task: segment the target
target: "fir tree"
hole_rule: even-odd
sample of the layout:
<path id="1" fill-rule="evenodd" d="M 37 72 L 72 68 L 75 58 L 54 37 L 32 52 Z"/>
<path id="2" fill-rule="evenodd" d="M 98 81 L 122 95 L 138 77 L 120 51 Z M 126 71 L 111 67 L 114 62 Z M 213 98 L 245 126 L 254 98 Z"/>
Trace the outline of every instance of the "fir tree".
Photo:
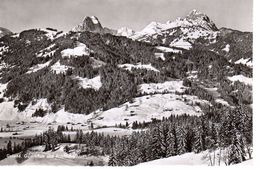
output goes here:
<path id="1" fill-rule="evenodd" d="M 187 133 L 185 129 L 185 128 L 179 126 L 177 130 L 178 147 L 178 153 L 179 155 L 187 152 L 186 143 L 187 145 L 186 134 Z"/>
<path id="2" fill-rule="evenodd" d="M 156 126 L 152 129 L 151 134 L 151 141 L 150 145 L 151 153 L 151 160 L 157 159 L 161 158 L 162 154 L 161 144 L 161 140 L 159 126 Z"/>
<path id="3" fill-rule="evenodd" d="M 111 155 L 109 157 L 108 166 L 117 166 L 117 162 L 116 157 L 113 150 L 112 149 Z"/>
<path id="4" fill-rule="evenodd" d="M 12 143 L 10 139 L 9 142 L 7 144 L 7 152 L 10 156 L 11 155 L 13 151 L 12 150 Z"/>
<path id="5" fill-rule="evenodd" d="M 167 150 L 166 158 L 167 157 L 168 157 L 172 156 L 177 155 L 178 150 L 177 147 L 178 147 L 177 142 L 176 131 L 175 126 L 172 125 L 172 126 L 168 132 L 168 138 L 167 140 L 169 147 Z"/>
<path id="6" fill-rule="evenodd" d="M 193 151 L 196 153 L 198 153 L 202 151 L 203 150 L 202 145 L 202 138 L 200 129 L 196 128 L 195 133 L 195 138 L 193 146 Z"/>
<path id="7" fill-rule="evenodd" d="M 245 155 L 245 150 L 244 143 L 241 136 L 237 134 L 235 135 L 237 136 L 233 137 L 232 145 L 231 143 L 228 155 L 228 165 L 234 164 L 241 163 L 241 162 L 246 160 L 245 156 L 246 154 Z"/>

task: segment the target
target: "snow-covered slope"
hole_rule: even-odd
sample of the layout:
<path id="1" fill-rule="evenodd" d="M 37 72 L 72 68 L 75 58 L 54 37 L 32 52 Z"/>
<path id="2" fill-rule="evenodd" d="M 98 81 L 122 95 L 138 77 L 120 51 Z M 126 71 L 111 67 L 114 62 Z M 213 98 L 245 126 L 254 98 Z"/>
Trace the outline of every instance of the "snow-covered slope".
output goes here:
<path id="1" fill-rule="evenodd" d="M 133 69 L 144 69 L 151 70 L 157 72 L 159 72 L 159 70 L 155 68 L 150 64 L 143 64 L 139 63 L 135 65 L 133 64 L 122 64 L 118 65 L 118 67 L 123 68 L 130 71 Z"/>
<path id="2" fill-rule="evenodd" d="M 120 36 L 130 37 L 131 36 L 135 33 L 132 29 L 125 27 L 123 27 L 117 30 L 117 35 Z"/>
<path id="3" fill-rule="evenodd" d="M 172 166 L 176 165 L 189 166 L 195 166 L 193 165 L 202 166 L 226 166 L 225 161 L 225 151 L 222 150 L 221 155 L 219 155 L 220 150 L 216 150 L 218 151 L 215 151 L 215 161 L 213 160 L 214 158 L 214 152 L 205 151 L 197 154 L 192 152 L 193 153 L 186 153 L 181 155 L 165 158 L 147 162 L 139 164 L 140 167 L 146 167 L 159 165 L 160 166 Z M 239 164 L 234 165 L 236 166 L 252 166 L 253 162 L 253 159 L 249 159 Z M 219 158 L 220 156 L 220 160 L 219 162 Z"/>
<path id="4" fill-rule="evenodd" d="M 85 89 L 88 88 L 92 88 L 96 90 L 98 90 L 102 85 L 100 76 L 97 76 L 91 79 L 85 78 L 83 78 L 78 76 L 73 79 L 75 79 L 79 81 L 79 85 L 83 88 Z"/>
<path id="5" fill-rule="evenodd" d="M 253 68 L 253 63 L 251 58 L 247 58 L 247 59 L 242 58 L 238 60 L 234 63 L 237 64 L 242 64 L 247 66 L 251 68 Z"/>
<path id="6" fill-rule="evenodd" d="M 27 165 L 38 166 L 43 166 L 41 165 L 48 166 L 65 166 L 63 165 L 70 166 L 84 166 L 88 165 L 91 161 L 97 164 L 104 165 L 106 164 L 108 160 L 108 156 L 78 156 L 79 150 L 71 150 L 69 154 L 65 152 L 64 147 L 67 146 L 71 147 L 75 146 L 79 146 L 81 145 L 73 144 L 61 144 L 57 147 L 57 151 L 44 151 L 45 146 L 36 146 L 28 149 L 26 154 L 28 158 L 25 158 L 24 161 L 20 162 L 16 158 L 20 155 L 18 154 L 14 154 L 5 159 L 1 161 L 0 160 L 0 165 L 22 165 L 29 166 Z"/>
<path id="7" fill-rule="evenodd" d="M 72 48 L 66 49 L 65 48 L 62 52 L 61 50 L 61 54 L 63 58 L 68 57 L 68 58 L 73 57 L 81 56 L 85 55 L 89 56 L 89 55 L 91 51 L 89 48 L 87 48 L 85 44 L 81 43 L 78 42 L 76 47 L 71 49 Z"/>
<path id="8" fill-rule="evenodd" d="M 64 31 L 59 31 L 55 29 L 49 28 L 45 28 L 47 29 L 39 29 L 44 32 L 45 32 L 45 35 L 51 40 L 53 40 L 62 36 L 66 34 L 62 32 Z"/>
<path id="9" fill-rule="evenodd" d="M 51 71 L 54 73 L 58 74 L 62 73 L 66 73 L 66 72 L 69 68 L 73 68 L 74 67 L 63 65 L 59 62 L 61 61 L 57 61 L 56 63 L 51 66 Z"/>
<path id="10" fill-rule="evenodd" d="M 253 82 L 253 79 L 245 76 L 243 75 L 235 75 L 231 77 L 228 77 L 229 80 L 233 82 L 238 81 L 244 83 L 244 84 L 252 86 Z"/>
<path id="11" fill-rule="evenodd" d="M 64 110 L 64 107 L 55 113 L 51 113 L 51 104 L 47 102 L 47 99 L 43 99 L 35 100 L 33 105 L 31 102 L 24 111 L 18 113 L 17 108 L 14 108 L 14 102 L 6 102 L 0 103 L 1 112 L 0 113 L 1 120 L 35 121 L 40 122 L 45 124 L 54 122 L 61 123 L 73 122 L 74 123 L 87 123 L 92 122 L 96 126 L 114 126 L 119 123 L 124 124 L 126 121 L 130 124 L 135 121 L 151 121 L 152 118 L 161 119 L 168 116 L 186 114 L 198 116 L 202 114 L 202 110 L 197 103 L 201 105 L 210 105 L 209 101 L 198 99 L 198 96 L 184 95 L 177 95 L 176 92 L 183 93 L 186 87 L 183 86 L 183 82 L 179 80 L 175 81 L 169 81 L 162 83 L 141 84 L 139 87 L 139 93 L 144 96 L 137 97 L 131 102 L 127 102 L 118 107 L 107 110 L 106 111 L 98 110 L 88 115 L 70 113 Z M 90 79 L 75 77 L 83 88 L 93 88 L 97 91 L 101 85 L 100 78 L 98 75 L 96 78 Z M 38 109 L 42 109 L 48 112 L 44 117 L 32 117 L 33 113 Z M 1 91 L 5 89 L 7 85 L 2 85 Z"/>

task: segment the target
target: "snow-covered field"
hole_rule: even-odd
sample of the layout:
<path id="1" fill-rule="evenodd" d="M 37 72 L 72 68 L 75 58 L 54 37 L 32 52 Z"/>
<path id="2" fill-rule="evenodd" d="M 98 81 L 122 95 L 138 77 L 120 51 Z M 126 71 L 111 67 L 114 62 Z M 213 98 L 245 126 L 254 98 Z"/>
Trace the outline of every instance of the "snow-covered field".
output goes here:
<path id="1" fill-rule="evenodd" d="M 160 46 L 156 47 L 156 48 L 164 52 L 173 53 L 182 53 L 182 51 L 177 49 L 173 49 L 168 47 L 161 46 Z"/>
<path id="2" fill-rule="evenodd" d="M 12 155 L 5 159 L 0 161 L 0 165 L 44 165 L 49 166 L 47 165 L 55 166 L 59 165 L 74 166 L 84 166 L 88 165 L 91 161 L 96 165 L 100 166 L 107 165 L 108 160 L 108 156 L 80 156 L 78 155 L 79 151 L 80 150 L 75 150 L 73 149 L 68 153 L 65 152 L 64 149 L 65 146 L 73 147 L 75 146 L 80 147 L 80 145 L 76 144 L 68 144 L 64 143 L 66 144 L 60 144 L 57 149 L 56 151 L 48 151 L 44 152 L 44 146 L 36 146 L 31 148 L 27 151 L 26 156 L 27 158 L 23 159 L 19 158 L 20 156 L 21 155 L 17 154 Z"/>
<path id="3" fill-rule="evenodd" d="M 230 106 L 228 102 L 224 100 L 219 98 L 220 99 L 216 99 L 215 102 L 228 106 Z"/>
<path id="4" fill-rule="evenodd" d="M 55 49 L 55 44 L 52 44 L 46 48 L 42 50 L 37 53 L 36 54 L 37 57 L 45 57 L 49 56 L 54 55 L 54 54 L 56 51 L 56 49 L 52 50 L 54 47 Z"/>
<path id="5" fill-rule="evenodd" d="M 106 111 L 99 111 L 89 114 L 92 115 L 91 121 L 94 125 L 99 126 L 111 126 L 115 124 L 124 124 L 127 122 L 130 124 L 135 121 L 143 122 L 144 121 L 151 121 L 152 118 L 161 119 L 164 117 L 168 117 L 171 115 L 176 115 L 187 114 L 196 116 L 201 115 L 202 111 L 201 111 L 200 107 L 196 106 L 195 101 L 196 103 L 196 97 L 186 96 L 181 96 L 173 94 L 157 94 L 149 96 L 143 96 L 135 98 L 131 103 L 128 102 L 118 107 L 110 109 Z M 208 104 L 206 101 L 204 102 L 201 100 L 197 99 L 198 102 L 202 102 Z M 187 99 L 187 102 L 183 101 Z"/>
<path id="6" fill-rule="evenodd" d="M 79 81 L 79 85 L 83 88 L 85 89 L 88 88 L 92 88 L 96 90 L 98 90 L 102 85 L 100 76 L 97 76 L 91 79 L 85 78 L 83 78 L 78 76 L 73 78 Z"/>
<path id="7" fill-rule="evenodd" d="M 67 58 L 81 56 L 85 55 L 89 56 L 89 55 L 91 51 L 89 48 L 87 48 L 85 44 L 81 43 L 77 43 L 77 46 L 76 47 L 71 49 L 69 48 L 70 49 L 65 49 L 62 51 L 61 52 L 62 57 L 64 58 L 69 57 Z"/>
<path id="8" fill-rule="evenodd" d="M 192 152 L 190 153 L 186 153 L 181 155 L 175 156 L 170 157 L 156 160 L 143 163 L 139 164 L 139 166 L 144 167 L 154 166 L 158 165 L 163 166 L 172 166 L 176 165 L 189 166 L 195 166 L 193 165 L 202 166 L 226 166 L 225 161 L 226 160 L 225 150 L 220 153 L 220 151 L 218 150 L 211 152 L 209 152 L 208 150 L 197 154 Z M 236 165 L 237 166 L 241 165 L 252 166 L 253 162 L 253 159 L 250 159 L 248 160 Z M 215 161 L 214 158 L 214 154 L 215 156 Z"/>
<path id="9" fill-rule="evenodd" d="M 181 40 L 173 41 L 171 42 L 170 46 L 173 47 L 177 47 L 189 50 L 191 47 L 192 49 L 192 45 L 188 42 L 183 39 L 179 39 Z"/>
<path id="10" fill-rule="evenodd" d="M 14 107 L 14 101 L 5 101 L 0 104 L 0 125 L 5 126 L 8 122 L 13 128 L 13 132 L 8 132 L 0 133 L 0 137 L 10 137 L 15 132 L 18 132 L 18 137 L 27 136 L 32 136 L 40 133 L 48 129 L 49 126 L 56 127 L 60 124 L 69 124 L 70 128 L 72 123 L 74 128 L 80 128 L 86 131 L 89 131 L 89 127 L 91 123 L 96 127 L 107 127 L 109 129 L 103 128 L 96 131 L 112 133 L 115 130 L 120 133 L 128 132 L 128 128 L 124 131 L 112 128 L 116 125 L 128 123 L 131 127 L 132 122 L 136 121 L 140 122 L 153 120 L 151 118 L 161 119 L 164 117 L 168 117 L 171 115 L 177 115 L 186 114 L 198 116 L 202 114 L 201 108 L 197 105 L 211 104 L 205 100 L 200 100 L 197 96 L 185 95 L 177 95 L 176 92 L 183 93 L 186 87 L 183 86 L 183 82 L 179 80 L 167 81 L 163 83 L 159 83 L 141 84 L 139 87 L 139 93 L 144 96 L 137 97 L 130 102 L 127 102 L 117 107 L 104 111 L 98 110 L 87 115 L 81 114 L 77 114 L 65 111 L 64 108 L 55 113 L 50 112 L 51 106 L 47 101 L 47 99 L 41 98 L 43 99 L 34 100 L 34 104 L 30 103 L 24 111 L 18 113 L 18 109 Z M 31 117 L 38 108 L 49 112 L 43 117 Z M 91 87 L 91 83 L 86 82 L 86 84 L 80 84 L 86 87 Z M 16 124 L 16 122 L 20 122 L 22 121 L 27 123 L 24 125 Z M 6 84 L 0 86 L 2 91 L 6 88 Z"/>
<path id="11" fill-rule="evenodd" d="M 187 88 L 183 86 L 183 81 L 179 80 L 174 80 L 176 81 L 167 81 L 163 83 L 155 83 L 143 84 L 139 85 L 140 91 L 140 93 L 145 94 L 159 93 L 167 92 L 168 93 L 173 93 L 177 91 L 178 92 L 185 92 L 183 91 Z"/>
<path id="12" fill-rule="evenodd" d="M 58 31 L 58 30 L 43 29 L 39 29 L 42 31 L 46 32 L 46 34 L 45 34 L 50 40 L 54 40 L 54 39 L 62 36 L 66 34 L 65 33 L 59 32 Z"/>
<path id="13" fill-rule="evenodd" d="M 51 66 L 52 73 L 53 72 L 57 74 L 63 73 L 67 73 L 66 72 L 69 68 L 73 68 L 73 67 L 65 65 L 63 65 L 59 62 L 61 61 L 57 61 L 54 65 Z"/>
<path id="14" fill-rule="evenodd" d="M 231 77 L 227 77 L 229 80 L 233 82 L 238 81 L 244 83 L 244 84 L 252 86 L 253 82 L 253 79 L 245 76 L 243 75 L 235 75 Z"/>
<path id="15" fill-rule="evenodd" d="M 247 66 L 253 68 L 253 63 L 250 58 L 245 59 L 243 58 L 240 59 L 235 62 L 235 64 L 242 64 Z"/>
<path id="16" fill-rule="evenodd" d="M 135 65 L 131 64 L 124 64 L 118 65 L 118 67 L 123 68 L 130 71 L 134 68 L 137 69 L 144 69 L 151 70 L 157 72 L 159 72 L 159 70 L 155 68 L 150 64 L 143 64 L 139 63 Z"/>
<path id="17" fill-rule="evenodd" d="M 8 83 L 4 84 L 1 84 L 0 82 L 0 96 L 2 99 L 4 92 L 4 91 L 6 88 Z"/>
<path id="18" fill-rule="evenodd" d="M 56 165 L 79 166 L 83 166 L 88 165 L 90 161 L 93 161 L 95 165 L 103 166 L 101 165 L 107 165 L 109 157 L 107 156 L 85 156 L 87 155 L 79 156 L 78 153 L 80 152 L 80 148 L 85 145 L 65 143 L 58 145 L 56 151 L 48 151 L 44 152 L 44 146 L 37 146 L 30 148 L 26 153 L 27 158 L 23 159 L 19 158 L 19 154 L 15 154 L 10 156 L 4 160 L 0 161 L 0 165 L 52 165 Z M 146 167 L 153 166 L 164 166 L 162 167 L 172 166 L 226 166 L 225 162 L 226 160 L 225 150 L 218 150 L 210 152 L 208 150 L 197 154 L 193 153 L 187 153 L 180 155 L 151 161 L 142 163 L 136 166 L 141 168 Z M 249 159 L 241 163 L 234 165 L 238 167 L 242 166 L 245 167 L 249 167 L 253 165 L 253 159 Z M 64 150 L 65 145 L 66 146 L 70 147 L 71 150 L 67 154 Z"/>

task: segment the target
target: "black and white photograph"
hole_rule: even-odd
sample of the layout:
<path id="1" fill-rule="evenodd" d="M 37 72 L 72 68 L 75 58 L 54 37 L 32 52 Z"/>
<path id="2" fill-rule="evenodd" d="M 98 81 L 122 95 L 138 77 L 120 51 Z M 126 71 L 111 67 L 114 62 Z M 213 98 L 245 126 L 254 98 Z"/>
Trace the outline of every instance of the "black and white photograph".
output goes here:
<path id="1" fill-rule="evenodd" d="M 253 0 L 0 0 L 0 167 L 25 166 L 57 166 L 102 167 L 128 167 L 132 166 L 141 168 L 156 167 L 201 166 L 207 167 L 214 166 L 229 167 L 234 166 L 246 168 L 254 166 L 252 161 L 256 155 L 253 146 Z"/>

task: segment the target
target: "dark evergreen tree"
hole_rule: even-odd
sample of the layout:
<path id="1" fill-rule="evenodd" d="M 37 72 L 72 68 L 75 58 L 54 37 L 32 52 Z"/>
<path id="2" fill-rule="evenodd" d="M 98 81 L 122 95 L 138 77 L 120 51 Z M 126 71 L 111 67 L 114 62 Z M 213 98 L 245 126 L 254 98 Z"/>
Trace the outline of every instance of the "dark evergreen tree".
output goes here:
<path id="1" fill-rule="evenodd" d="M 113 148 L 111 154 L 109 157 L 108 166 L 117 166 L 117 162 L 116 157 L 114 153 Z"/>
<path id="2" fill-rule="evenodd" d="M 11 155 L 13 151 L 12 148 L 12 143 L 10 139 L 9 142 L 7 144 L 7 152 L 10 156 Z"/>

